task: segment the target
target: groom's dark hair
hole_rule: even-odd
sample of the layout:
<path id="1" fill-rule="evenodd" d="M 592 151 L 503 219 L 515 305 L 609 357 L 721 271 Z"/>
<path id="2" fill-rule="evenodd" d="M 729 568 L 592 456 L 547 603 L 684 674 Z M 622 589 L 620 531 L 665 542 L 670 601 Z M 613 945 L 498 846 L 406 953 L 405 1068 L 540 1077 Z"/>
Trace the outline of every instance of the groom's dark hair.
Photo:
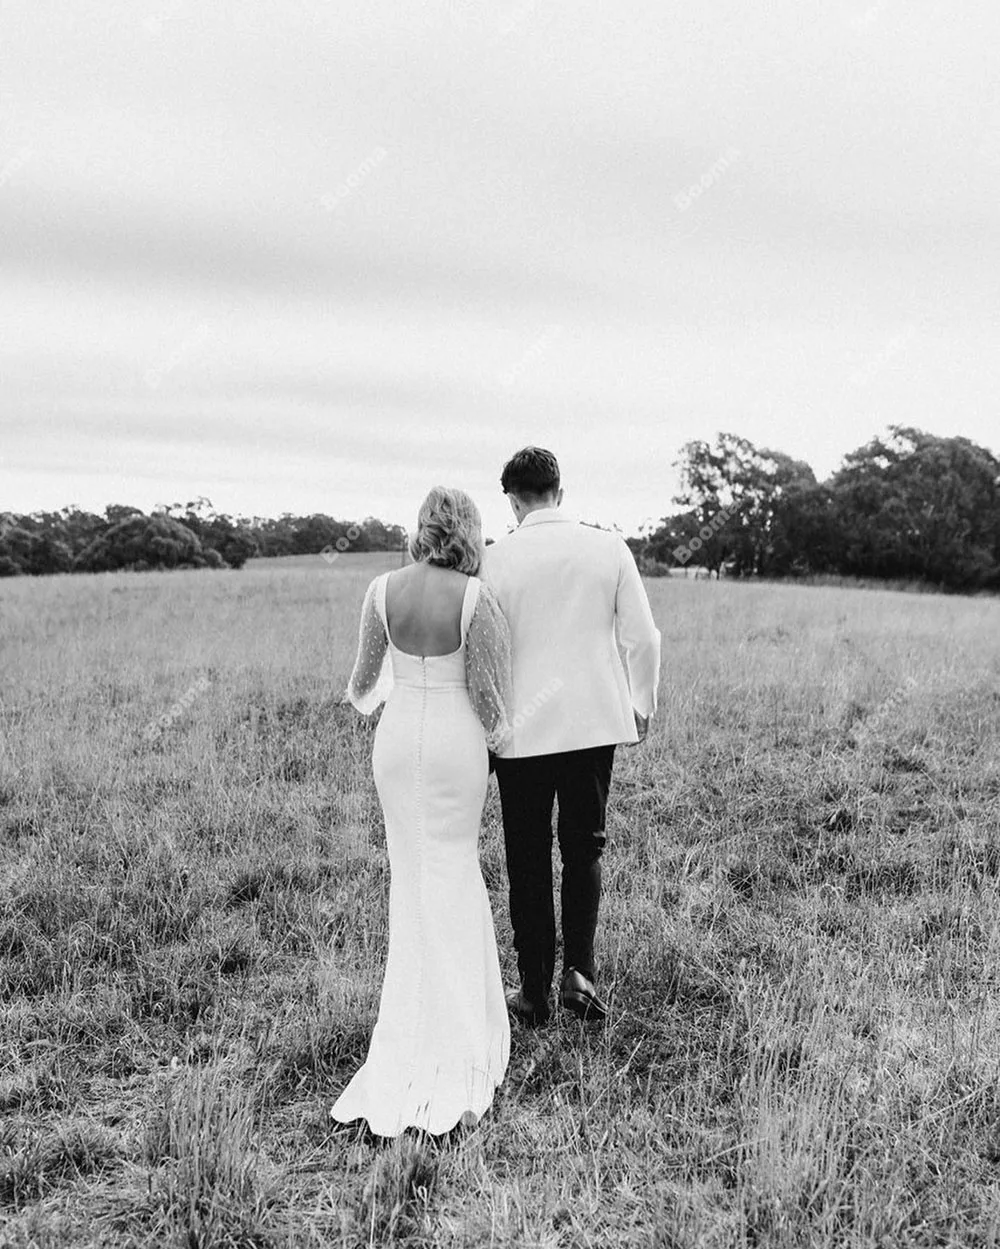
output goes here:
<path id="1" fill-rule="evenodd" d="M 545 497 L 558 491 L 560 484 L 559 464 L 551 451 L 535 446 L 528 446 L 516 452 L 504 466 L 501 475 L 501 485 L 504 493 L 514 494 L 520 498 L 532 501 Z"/>

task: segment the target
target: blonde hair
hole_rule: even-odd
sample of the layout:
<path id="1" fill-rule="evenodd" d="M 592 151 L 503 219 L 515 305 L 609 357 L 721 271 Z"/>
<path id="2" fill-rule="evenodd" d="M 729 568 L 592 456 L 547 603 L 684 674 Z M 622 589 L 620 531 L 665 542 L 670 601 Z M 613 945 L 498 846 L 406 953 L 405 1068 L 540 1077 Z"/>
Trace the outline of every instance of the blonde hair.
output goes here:
<path id="1" fill-rule="evenodd" d="M 464 490 L 435 486 L 430 491 L 421 505 L 418 514 L 416 531 L 409 539 L 409 554 L 414 561 L 425 561 L 433 565 L 451 568 L 469 575 L 477 575 L 483 561 L 484 551 L 481 516 L 475 502 Z"/>

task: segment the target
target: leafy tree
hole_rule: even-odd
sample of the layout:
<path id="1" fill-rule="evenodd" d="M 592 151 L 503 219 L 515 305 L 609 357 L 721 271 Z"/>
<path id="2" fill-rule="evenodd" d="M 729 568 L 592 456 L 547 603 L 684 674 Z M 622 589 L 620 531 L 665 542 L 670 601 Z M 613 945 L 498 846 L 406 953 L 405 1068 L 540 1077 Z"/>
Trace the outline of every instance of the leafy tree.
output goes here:
<path id="1" fill-rule="evenodd" d="M 836 573 L 841 568 L 843 545 L 842 528 L 831 488 L 828 484 L 797 480 L 788 483 L 774 503 L 771 521 L 770 539 L 763 573 L 775 577 L 798 576 L 817 573 Z"/>
<path id="2" fill-rule="evenodd" d="M 38 575 L 69 571 L 72 564 L 72 555 L 67 545 L 50 533 L 35 531 L 23 525 L 14 525 L 5 529 L 0 537 L 0 555 L 6 568 L 16 567 L 19 573 Z M 17 575 L 8 571 L 7 575 Z"/>
<path id="3" fill-rule="evenodd" d="M 790 562 L 788 534 L 781 532 L 780 515 L 785 496 L 816 485 L 810 466 L 779 451 L 759 450 L 749 441 L 736 435 L 721 432 L 713 445 L 698 439 L 684 445 L 677 463 L 682 488 L 673 500 L 685 510 L 664 518 L 660 529 L 650 536 L 649 548 L 660 561 L 669 553 L 680 562 L 702 566 L 718 574 L 724 568 L 733 576 L 761 575 Z"/>
<path id="4" fill-rule="evenodd" d="M 177 568 L 220 567 L 224 564 L 218 552 L 204 550 L 198 537 L 185 525 L 164 515 L 145 516 L 140 514 L 119 521 L 94 540 L 74 561 L 74 570 L 94 572 L 102 571 Z"/>
<path id="5" fill-rule="evenodd" d="M 121 521 L 133 516 L 143 516 L 144 514 L 140 509 L 126 505 L 108 504 L 105 509 L 105 519 L 107 526 L 111 526 Z"/>
<path id="6" fill-rule="evenodd" d="M 241 568 L 247 560 L 260 553 L 260 543 L 251 530 L 245 523 L 232 520 L 229 516 L 215 512 L 210 499 L 200 495 L 197 500 L 183 504 L 159 505 L 154 514 L 168 516 L 189 528 L 199 539 L 206 552 L 210 549 L 216 550 L 223 560 L 223 564 L 233 568 Z"/>
<path id="7" fill-rule="evenodd" d="M 395 524 L 387 525 L 378 518 L 368 516 L 361 523 L 359 527 L 362 532 L 364 545 L 356 548 L 366 550 L 397 551 L 402 548 L 407 538 L 407 532 L 403 527 Z"/>
<path id="8" fill-rule="evenodd" d="M 744 523 L 740 533 L 747 552 L 745 563 L 756 575 L 777 576 L 813 570 L 808 555 L 810 541 L 799 527 L 808 516 L 815 523 L 824 519 L 815 475 L 808 464 L 777 450 L 763 449 L 757 454 L 752 484 L 748 492 L 749 507 L 740 513 Z"/>
<path id="9" fill-rule="evenodd" d="M 775 449 L 759 449 L 739 436 L 720 432 L 713 443 L 692 440 L 680 450 L 680 492 L 672 499 L 679 509 L 627 540 L 636 558 L 650 567 L 683 564 L 738 576 L 794 576 L 823 572 L 879 578 L 921 579 L 956 590 L 1000 589 L 1000 459 L 966 438 L 941 438 L 908 426 L 892 425 L 887 434 L 846 455 L 841 468 L 826 482 L 817 482 L 809 465 Z M 254 555 L 316 554 L 333 545 L 340 551 L 401 550 L 407 530 L 369 515 L 358 523 L 322 515 L 236 518 L 215 512 L 209 499 L 158 505 L 151 517 L 128 505 L 108 504 L 102 517 L 70 506 L 58 512 L 0 513 L 0 577 L 105 568 L 239 567 Z"/>
<path id="10" fill-rule="evenodd" d="M 910 427 L 893 425 L 887 438 L 877 438 L 846 456 L 843 465 L 828 482 L 819 483 L 808 465 L 776 450 L 760 449 L 733 434 L 719 434 L 714 444 L 695 440 L 684 445 L 679 462 L 681 490 L 673 500 L 685 509 L 665 518 L 633 548 L 655 563 L 683 562 L 738 576 L 793 576 L 814 573 L 835 573 L 885 579 L 921 579 L 952 589 L 1000 588 L 1000 459 L 965 438 L 941 438 Z"/>
<path id="11" fill-rule="evenodd" d="M 234 569 L 242 568 L 247 560 L 258 555 L 260 551 L 259 541 L 246 526 L 235 522 L 227 516 L 219 515 L 214 517 L 202 527 L 200 535 L 202 542 L 208 544 L 205 550 L 213 549 L 217 551 L 225 564 Z"/>
<path id="12" fill-rule="evenodd" d="M 38 572 L 62 571 L 68 568 L 64 551 L 69 550 L 70 560 L 99 533 L 107 529 L 107 522 L 101 517 L 72 508 L 65 508 L 58 512 L 38 511 L 17 516 L 9 512 L 0 517 L 0 538 L 14 526 L 42 540 L 42 545 L 36 549 L 43 554 L 31 557 Z"/>
<path id="13" fill-rule="evenodd" d="M 833 476 L 832 487 L 844 539 L 842 571 L 858 576 L 923 579 L 953 589 L 1000 588 L 1000 461 L 989 451 L 962 437 L 941 438 L 910 427 L 892 424 L 888 439 L 877 438 L 846 456 L 842 468 Z"/>
<path id="14" fill-rule="evenodd" d="M 292 543 L 292 554 L 316 554 L 341 539 L 349 544 L 344 550 L 360 550 L 368 549 L 360 534 L 352 539 L 348 534 L 358 528 L 347 522 L 335 520 L 324 514 L 314 514 L 299 518 L 294 523 Z"/>
<path id="15" fill-rule="evenodd" d="M 397 551 L 403 547 L 407 536 L 404 528 L 370 516 L 359 522 L 337 519 L 321 513 L 300 517 L 285 512 L 279 519 L 255 518 L 244 522 L 259 544 L 259 554 L 266 557 L 297 554 L 316 554 L 331 546 L 345 552 L 361 552 L 378 550 Z"/>
<path id="16" fill-rule="evenodd" d="M 659 526 L 648 531 L 638 549 L 632 542 L 628 542 L 637 558 L 640 554 L 647 560 L 660 565 L 685 565 L 689 562 L 696 566 L 702 566 L 707 556 L 703 550 L 693 551 L 690 547 L 690 539 L 697 536 L 700 525 L 698 512 L 693 510 L 660 518 Z"/>
<path id="17" fill-rule="evenodd" d="M 0 555 L 21 574 L 29 573 L 38 561 L 40 542 L 36 534 L 20 524 L 13 524 L 5 528 L 0 539 Z"/>
<path id="18" fill-rule="evenodd" d="M 259 543 L 261 557 L 278 557 L 292 554 L 294 542 L 294 519 L 290 513 L 285 513 L 279 518 L 255 518 L 250 528 Z"/>
<path id="19" fill-rule="evenodd" d="M 300 517 L 287 512 L 278 518 L 232 517 L 215 511 L 209 498 L 201 496 L 193 500 L 158 504 L 149 518 L 139 508 L 118 504 L 108 504 L 102 517 L 70 506 L 58 512 L 37 512 L 27 516 L 0 512 L 0 536 L 17 529 L 8 548 L 0 544 L 1 575 L 83 569 L 100 562 L 136 569 L 184 565 L 184 550 L 196 566 L 242 567 L 250 557 L 317 553 L 334 544 L 344 551 L 401 550 L 407 538 L 406 529 L 370 516 L 359 522 L 336 519 L 322 514 Z M 127 521 L 137 522 L 135 532 L 145 532 L 144 523 L 156 518 L 182 525 L 199 540 L 200 547 L 175 551 L 138 553 L 130 548 L 123 565 L 112 549 L 123 540 L 118 526 Z M 128 541 L 135 546 L 134 534 Z"/>
<path id="20" fill-rule="evenodd" d="M 53 514 L 42 514 L 47 520 L 51 517 L 49 525 L 66 543 L 74 557 L 108 527 L 108 521 L 97 514 L 84 511 L 73 505 Z"/>

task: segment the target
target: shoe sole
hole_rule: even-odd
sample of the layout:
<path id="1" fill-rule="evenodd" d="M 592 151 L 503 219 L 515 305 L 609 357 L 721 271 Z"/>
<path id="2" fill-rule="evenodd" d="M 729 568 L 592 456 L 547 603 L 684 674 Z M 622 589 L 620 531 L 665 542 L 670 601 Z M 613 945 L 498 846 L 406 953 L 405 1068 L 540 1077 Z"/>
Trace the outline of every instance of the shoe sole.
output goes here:
<path id="1" fill-rule="evenodd" d="M 563 1007 L 577 1015 L 581 1020 L 598 1022 L 605 1020 L 607 1012 L 594 1004 L 591 999 L 582 994 L 573 992 L 565 992 L 561 999 Z"/>

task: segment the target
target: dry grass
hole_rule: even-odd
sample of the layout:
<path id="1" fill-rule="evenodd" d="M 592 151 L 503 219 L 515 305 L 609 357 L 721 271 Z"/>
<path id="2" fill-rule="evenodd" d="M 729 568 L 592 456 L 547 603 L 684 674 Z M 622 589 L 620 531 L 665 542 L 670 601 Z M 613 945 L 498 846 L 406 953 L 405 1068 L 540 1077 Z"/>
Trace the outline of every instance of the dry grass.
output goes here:
<path id="1" fill-rule="evenodd" d="M 644 748 L 617 752 L 599 953 L 614 1016 L 604 1031 L 561 1019 L 535 1034 L 515 1029 L 509 1076 L 479 1128 L 438 1141 L 407 1137 L 388 1145 L 330 1121 L 327 1109 L 365 1051 L 375 1014 L 385 949 L 387 864 L 369 761 L 373 724 L 338 706 L 365 584 L 385 560 L 345 556 L 340 560 L 259 564 L 234 574 L 191 573 L 26 579 L 0 587 L 0 1244 L 7 1246 L 503 1246 L 990 1246 L 1000 1240 L 1000 1026 L 998 896 L 1000 869 L 1000 604 L 996 600 L 669 580 L 648 583 L 665 642 L 662 711 Z M 492 787 L 481 849 L 508 979 L 513 977 L 498 804 Z"/>

